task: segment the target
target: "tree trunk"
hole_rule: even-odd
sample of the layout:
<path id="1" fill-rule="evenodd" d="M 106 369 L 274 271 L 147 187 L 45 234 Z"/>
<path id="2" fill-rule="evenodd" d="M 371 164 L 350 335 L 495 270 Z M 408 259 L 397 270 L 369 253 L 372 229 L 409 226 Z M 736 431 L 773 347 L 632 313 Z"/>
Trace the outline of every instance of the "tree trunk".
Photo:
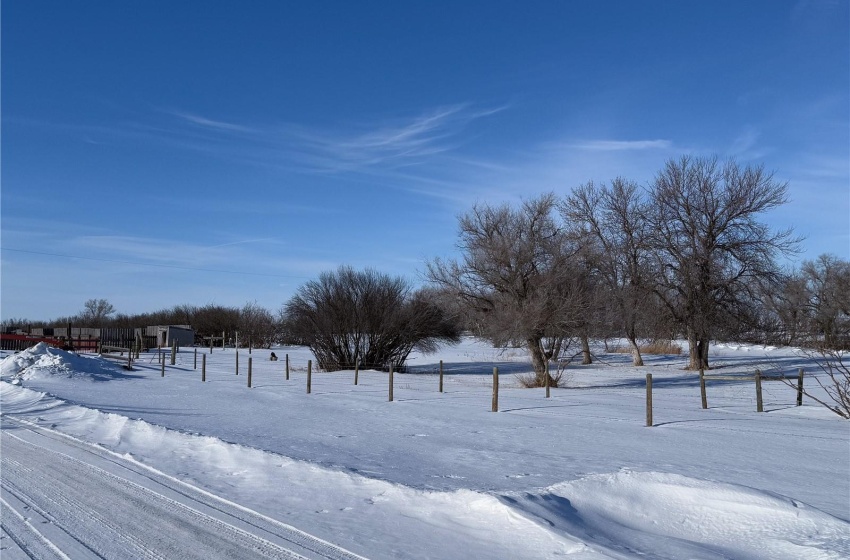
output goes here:
<path id="1" fill-rule="evenodd" d="M 592 364 L 592 359 L 590 347 L 589 342 L 589 338 L 586 334 L 582 334 L 581 337 L 582 351 L 583 359 L 582 364 L 587 365 Z"/>
<path id="2" fill-rule="evenodd" d="M 696 333 L 691 328 L 687 328 L 687 333 L 689 352 L 689 364 L 687 369 L 695 371 L 700 369 L 700 360 L 697 337 Z"/>
<path id="3" fill-rule="evenodd" d="M 711 368 L 710 367 L 708 357 L 709 344 L 709 340 L 707 336 L 700 336 L 698 342 L 698 353 L 700 361 L 699 368 L 707 370 Z"/>
<path id="4" fill-rule="evenodd" d="M 688 369 L 696 371 L 702 369 L 710 369 L 708 357 L 709 343 L 709 337 L 705 335 L 698 335 L 690 329 L 688 331 L 689 353 L 689 364 Z"/>
<path id="5" fill-rule="evenodd" d="M 644 364 L 641 354 L 640 349 L 634 337 L 627 337 L 631 350 L 631 354 L 633 359 L 633 366 L 643 366 Z"/>
<path id="6" fill-rule="evenodd" d="M 545 386 L 546 366 L 546 358 L 541 344 L 542 340 L 542 337 L 530 337 L 526 340 L 526 344 L 531 357 L 536 380 L 537 380 L 539 386 Z"/>

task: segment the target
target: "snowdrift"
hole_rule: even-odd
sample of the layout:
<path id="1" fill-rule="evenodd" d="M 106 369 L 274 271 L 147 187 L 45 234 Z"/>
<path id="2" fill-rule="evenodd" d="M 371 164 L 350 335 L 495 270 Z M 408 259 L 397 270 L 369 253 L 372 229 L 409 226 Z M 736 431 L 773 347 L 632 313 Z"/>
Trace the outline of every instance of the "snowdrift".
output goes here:
<path id="1" fill-rule="evenodd" d="M 0 376 L 16 384 L 22 380 L 31 379 L 47 376 L 56 376 L 93 381 L 105 381 L 116 379 L 134 377 L 122 372 L 122 368 L 116 364 L 103 359 L 96 355 L 84 356 L 53 347 L 41 341 L 36 345 L 28 349 L 7 357 L 0 362 Z"/>
<path id="2" fill-rule="evenodd" d="M 741 560 L 761 558 L 784 559 L 837 559 L 850 557 L 850 524 L 790 498 L 743 486 L 702 480 L 671 473 L 622 471 L 617 473 L 593 475 L 550 487 L 541 492 L 501 496 L 505 502 L 548 525 L 553 530 L 594 545 L 617 556 L 648 555 L 654 558 L 682 559 L 710 559 L 733 558 Z"/>

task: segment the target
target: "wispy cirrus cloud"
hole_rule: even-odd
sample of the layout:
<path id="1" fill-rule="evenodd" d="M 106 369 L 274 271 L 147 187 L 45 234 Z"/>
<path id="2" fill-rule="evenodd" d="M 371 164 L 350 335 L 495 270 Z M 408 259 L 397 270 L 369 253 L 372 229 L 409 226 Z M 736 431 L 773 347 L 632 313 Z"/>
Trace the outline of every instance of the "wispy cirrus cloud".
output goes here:
<path id="1" fill-rule="evenodd" d="M 625 151 L 644 150 L 669 149 L 672 145 L 672 141 L 661 139 L 656 139 L 652 140 L 590 140 L 573 143 L 568 146 L 577 149 L 599 151 Z"/>
<path id="2" fill-rule="evenodd" d="M 453 151 L 463 142 L 463 133 L 474 121 L 492 115 L 506 108 L 474 110 L 465 103 L 436 108 L 416 116 L 334 130 L 302 130 L 299 136 L 300 148 L 310 156 L 312 162 L 327 171 L 369 171 L 379 167 L 392 168 L 419 164 L 431 157 Z"/>
<path id="3" fill-rule="evenodd" d="M 211 119 L 194 114 L 174 110 L 171 114 L 189 123 L 203 127 L 224 131 L 255 132 L 255 130 L 249 127 L 237 124 Z"/>
<path id="4" fill-rule="evenodd" d="M 476 109 L 467 104 L 456 104 L 434 108 L 416 115 L 372 122 L 345 123 L 333 128 L 281 122 L 273 125 L 253 125 L 229 122 L 190 112 L 170 110 L 163 113 L 175 118 L 170 122 L 139 125 L 134 128 L 171 145 L 181 145 L 185 148 L 252 164 L 285 168 L 292 171 L 316 173 L 335 173 L 344 172 L 379 173 L 383 170 L 421 164 L 430 158 L 451 152 L 464 143 L 464 134 L 473 122 L 503 111 L 506 107 Z"/>

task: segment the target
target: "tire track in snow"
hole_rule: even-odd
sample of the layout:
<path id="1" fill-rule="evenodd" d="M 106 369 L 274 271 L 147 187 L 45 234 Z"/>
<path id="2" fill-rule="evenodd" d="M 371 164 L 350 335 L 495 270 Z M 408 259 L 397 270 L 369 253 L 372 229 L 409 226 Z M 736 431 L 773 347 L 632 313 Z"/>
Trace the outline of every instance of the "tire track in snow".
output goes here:
<path id="1" fill-rule="evenodd" d="M 27 518 L 14 508 L 4 499 L 0 498 L 0 517 L 3 531 L 19 548 L 28 557 L 35 560 L 72 560 L 67 556 L 60 549 L 34 527 Z"/>
<path id="2" fill-rule="evenodd" d="M 3 489 L 35 507 L 43 507 L 50 520 L 71 534 L 81 534 L 94 556 L 117 548 L 122 551 L 105 557 L 171 558 L 175 557 L 222 558 L 228 557 L 301 558 L 322 558 L 332 560 L 353 560 L 362 558 L 337 546 L 197 488 L 109 451 L 69 436 L 3 415 L 4 429 L 11 424 L 22 430 L 20 438 L 3 429 Z M 194 542 L 199 550 L 180 550 L 180 541 Z M 129 516 L 120 511 L 128 508 L 136 513 Z M 112 507 L 110 500 L 120 506 Z"/>

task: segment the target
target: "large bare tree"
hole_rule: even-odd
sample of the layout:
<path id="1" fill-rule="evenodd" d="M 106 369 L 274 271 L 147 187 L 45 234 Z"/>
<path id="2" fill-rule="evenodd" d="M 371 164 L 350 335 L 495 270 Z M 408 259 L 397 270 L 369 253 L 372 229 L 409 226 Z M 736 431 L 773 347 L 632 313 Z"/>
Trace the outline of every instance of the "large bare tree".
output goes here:
<path id="1" fill-rule="evenodd" d="M 791 230 L 774 231 L 759 219 L 763 214 L 787 202 L 787 184 L 775 181 L 772 173 L 766 172 L 762 166 L 742 166 L 731 160 L 721 164 L 716 158 L 697 158 L 686 156 L 676 160 L 670 160 L 657 175 L 651 189 L 650 197 L 655 266 L 653 277 L 656 281 L 654 290 L 687 335 L 690 348 L 689 368 L 709 368 L 709 342 L 720 326 L 731 317 L 739 316 L 735 309 L 756 298 L 756 286 L 780 280 L 780 270 L 776 262 L 776 256 L 793 253 L 797 244 Z"/>
<path id="2" fill-rule="evenodd" d="M 648 267 L 650 244 L 649 208 L 637 184 L 618 177 L 612 182 L 610 187 L 589 182 L 575 189 L 559 206 L 566 223 L 571 224 L 572 234 L 591 256 L 588 262 L 605 288 L 604 292 L 610 299 L 610 307 L 613 312 L 609 319 L 615 321 L 630 345 L 634 366 L 642 366 L 643 362 L 638 342 L 639 333 L 647 307 L 645 303 L 649 294 Z"/>
<path id="3" fill-rule="evenodd" d="M 459 219 L 459 248 L 463 255 L 457 260 L 435 260 L 427 264 L 427 277 L 442 288 L 452 291 L 469 309 L 480 317 L 483 333 L 497 345 L 515 342 L 524 343 L 530 354 L 537 382 L 540 386 L 546 382 L 547 361 L 557 350 L 559 340 L 575 331 L 582 318 L 582 307 L 585 301 L 580 275 L 573 273 L 570 259 L 576 252 L 553 217 L 557 199 L 552 193 L 525 202 L 517 209 L 508 205 L 494 206 L 479 204 Z M 548 347 L 544 344 L 547 340 L 556 342 Z"/>

